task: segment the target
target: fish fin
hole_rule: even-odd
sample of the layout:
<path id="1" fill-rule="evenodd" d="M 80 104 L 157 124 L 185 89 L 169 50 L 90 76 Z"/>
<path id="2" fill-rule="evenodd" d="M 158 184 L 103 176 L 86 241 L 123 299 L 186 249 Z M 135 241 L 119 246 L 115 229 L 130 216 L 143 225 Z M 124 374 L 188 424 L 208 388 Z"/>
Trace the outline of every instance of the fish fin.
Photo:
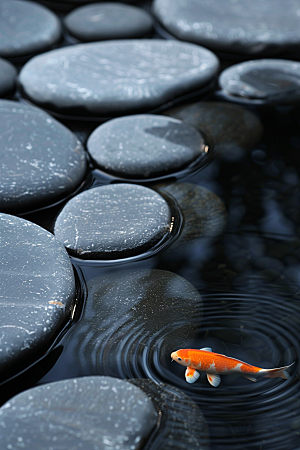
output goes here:
<path id="1" fill-rule="evenodd" d="M 247 375 L 243 375 L 243 376 L 251 381 L 256 382 L 257 382 L 257 378 L 256 378 L 253 376 Z"/>
<path id="2" fill-rule="evenodd" d="M 205 348 L 201 348 L 200 350 L 212 352 L 212 349 L 208 347 L 203 347 Z"/>
<path id="3" fill-rule="evenodd" d="M 207 378 L 210 384 L 214 387 L 218 387 L 221 381 L 221 377 L 219 375 L 215 374 L 213 374 L 207 373 Z"/>
<path id="4" fill-rule="evenodd" d="M 193 383 L 198 380 L 198 379 L 200 376 L 199 372 L 198 372 L 194 369 L 188 366 L 185 372 L 185 377 L 187 382 L 189 383 Z"/>
<path id="5" fill-rule="evenodd" d="M 280 377 L 286 379 L 288 379 L 290 376 L 288 372 L 285 370 L 292 366 L 295 362 L 292 363 L 292 364 L 278 368 L 268 369 L 261 369 L 259 372 L 259 374 L 263 375 L 265 377 L 269 378 Z"/>

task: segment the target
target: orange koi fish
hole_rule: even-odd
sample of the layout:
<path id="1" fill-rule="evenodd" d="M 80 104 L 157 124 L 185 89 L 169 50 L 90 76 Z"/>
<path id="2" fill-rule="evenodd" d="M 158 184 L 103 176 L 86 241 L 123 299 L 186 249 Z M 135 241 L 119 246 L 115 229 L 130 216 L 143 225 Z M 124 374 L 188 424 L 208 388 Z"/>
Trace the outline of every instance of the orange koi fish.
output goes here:
<path id="1" fill-rule="evenodd" d="M 237 359 L 220 354 L 212 352 L 211 348 L 206 347 L 199 350 L 195 349 L 181 349 L 170 354 L 172 359 L 182 365 L 187 367 L 185 374 L 186 381 L 189 383 L 194 383 L 201 376 L 196 370 L 205 371 L 209 382 L 212 386 L 217 387 L 220 383 L 221 379 L 220 375 L 231 374 L 235 374 L 237 373 L 252 381 L 256 382 L 258 377 L 268 377 L 266 378 L 280 377 L 287 379 L 290 375 L 285 371 L 295 363 L 279 368 L 267 369 L 263 369 L 246 363 Z"/>

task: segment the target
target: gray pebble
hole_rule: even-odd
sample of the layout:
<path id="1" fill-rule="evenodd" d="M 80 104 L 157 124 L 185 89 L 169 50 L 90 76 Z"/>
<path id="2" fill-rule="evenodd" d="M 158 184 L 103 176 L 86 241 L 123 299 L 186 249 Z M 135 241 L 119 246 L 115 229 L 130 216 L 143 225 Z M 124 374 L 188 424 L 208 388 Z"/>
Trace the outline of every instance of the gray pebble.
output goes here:
<path id="1" fill-rule="evenodd" d="M 0 56 L 8 58 L 22 57 L 47 50 L 61 38 L 61 26 L 59 21 L 55 14 L 43 6 L 31 1 L 8 0 L 0 1 Z"/>
<path id="2" fill-rule="evenodd" d="M 53 203 L 67 196 L 77 188 L 85 176 L 87 165 L 83 147 L 76 137 L 65 127 L 50 116 L 39 109 L 16 102 L 5 100 L 0 100 L 0 148 L 1 168 L 0 191 L 0 207 L 3 212 L 20 212 L 27 211 Z"/>
<path id="3" fill-rule="evenodd" d="M 162 196 L 150 189 L 139 185 L 123 184 L 114 184 L 94 188 L 81 193 L 70 200 L 65 206 L 56 220 L 54 232 L 56 237 L 62 242 L 72 255 L 85 259 L 116 259 L 139 254 L 149 249 L 160 241 L 169 231 L 171 218 L 169 208 Z"/>
<path id="4" fill-rule="evenodd" d="M 43 353 L 52 342 L 69 319 L 72 311 L 75 293 L 75 286 L 73 270 L 66 251 L 53 235 L 33 223 L 16 217 L 0 213 L 0 240 L 1 256 L 0 289 L 1 314 L 0 323 L 0 353 L 1 379 L 7 374 L 20 371 Z"/>
<path id="5" fill-rule="evenodd" d="M 13 93 L 15 89 L 16 85 L 17 72 L 15 68 L 12 64 L 5 60 L 1 58 L 0 59 L 0 71 L 1 75 L 0 84 L 0 97 L 6 97 Z"/>
<path id="6" fill-rule="evenodd" d="M 158 418 L 157 413 L 151 401 L 143 391 L 129 382 L 114 378 L 92 376 L 60 381 L 36 387 L 21 393 L 2 406 L 0 410 L 0 441 L 3 449 L 48 450 L 82 450 L 139 450 L 156 425 Z"/>
<path id="7" fill-rule="evenodd" d="M 98 167 L 107 172 L 117 176 L 140 179 L 145 179 L 173 173 L 184 168 L 201 156 L 205 155 L 206 148 L 204 138 L 195 128 L 176 119 L 164 116 L 146 115 L 135 115 L 111 120 L 98 127 L 91 135 L 87 143 L 88 150 Z"/>
<path id="8" fill-rule="evenodd" d="M 111 115 L 120 115 L 127 112 L 142 112 L 156 108 L 167 102 L 204 86 L 215 76 L 219 66 L 218 60 L 213 53 L 206 49 L 195 45 L 173 41 L 141 39 L 137 40 L 119 40 L 75 45 L 48 52 L 31 59 L 22 69 L 19 79 L 25 94 L 32 101 L 40 105 L 47 105 L 47 109 L 71 115 L 81 114 L 98 115 L 107 117 Z"/>
<path id="9" fill-rule="evenodd" d="M 144 36 L 152 31 L 152 19 L 149 13 L 144 9 L 129 5 L 125 5 L 117 2 L 107 2 L 103 3 L 91 4 L 77 8 L 65 17 L 65 24 L 69 32 L 78 39 L 84 41 L 93 41 L 113 39 L 139 38 Z"/>

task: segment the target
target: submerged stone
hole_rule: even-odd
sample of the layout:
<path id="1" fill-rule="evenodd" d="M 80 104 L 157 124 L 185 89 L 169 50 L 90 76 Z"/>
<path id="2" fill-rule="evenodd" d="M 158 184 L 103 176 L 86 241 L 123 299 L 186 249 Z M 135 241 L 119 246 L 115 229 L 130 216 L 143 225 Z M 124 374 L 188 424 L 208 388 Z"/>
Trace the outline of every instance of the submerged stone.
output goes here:
<path id="1" fill-rule="evenodd" d="M 226 98 L 235 102 L 256 103 L 282 103 L 286 104 L 299 102 L 300 98 L 300 62 L 276 59 L 263 59 L 259 60 L 249 61 L 234 65 L 224 70 L 221 74 L 219 80 L 220 85 Z"/>
<path id="2" fill-rule="evenodd" d="M 123 184 L 112 184 L 114 185 L 101 186 L 85 191 L 74 197 L 67 203 L 57 218 L 54 231 L 55 235 L 65 246 L 71 255 L 86 259 L 118 259 L 143 253 L 158 243 L 169 231 L 171 218 L 168 205 L 162 196 L 150 189 L 139 185 Z"/>
<path id="3" fill-rule="evenodd" d="M 138 387 L 129 382 L 114 378 L 92 376 L 59 381 L 30 389 L 14 397 L 0 408 L 0 440 L 3 448 L 18 448 L 42 450 L 48 450 L 58 448 L 62 450 L 72 449 L 97 450 L 139 450 L 147 439 L 157 424 L 158 420 L 158 415 L 151 401 L 145 393 Z"/>
<path id="4" fill-rule="evenodd" d="M 78 8 L 72 11 L 65 19 L 65 24 L 69 32 L 78 39 L 84 41 L 92 41 L 114 39 L 139 38 L 151 33 L 153 24 L 150 14 L 145 9 L 119 3 L 109 2 L 104 3 L 90 4 Z"/>
<path id="5" fill-rule="evenodd" d="M 55 367 L 46 376 L 50 381 L 63 371 L 69 377 L 97 374 L 126 378 L 149 378 L 157 382 L 165 381 L 171 384 L 177 379 L 166 367 L 166 361 L 169 361 L 171 352 L 189 345 L 198 333 L 202 318 L 202 301 L 200 295 L 193 285 L 179 275 L 163 270 L 119 270 L 103 274 L 88 281 L 87 287 L 88 295 L 80 320 L 75 324 L 63 341 L 63 352 Z M 65 360 L 70 362 L 66 368 Z"/>
<path id="6" fill-rule="evenodd" d="M 66 251 L 53 235 L 33 223 L 16 217 L 0 213 L 0 247 L 1 251 L 0 294 L 1 310 L 0 325 L 1 347 L 0 353 L 1 381 L 6 377 L 22 370 L 45 352 L 70 318 L 75 296 L 75 286 L 73 270 Z"/>
<path id="7" fill-rule="evenodd" d="M 10 95 L 14 92 L 16 85 L 17 72 L 15 68 L 12 64 L 5 60 L 1 58 L 0 59 L 0 71 L 1 75 L 0 84 L 0 97 L 6 97 Z"/>
<path id="8" fill-rule="evenodd" d="M 81 183 L 86 172 L 87 164 L 83 147 L 76 137 L 64 126 L 43 111 L 14 101 L 0 100 L 0 146 L 1 168 L 0 191 L 0 211 L 5 212 L 21 212 L 28 211 L 45 206 L 60 200 L 74 191 Z"/>
<path id="9" fill-rule="evenodd" d="M 176 107 L 166 111 L 165 114 L 172 116 L 192 125 L 197 129 L 207 131 L 213 139 L 215 146 L 215 150 L 223 159 L 232 160 L 239 160 L 246 150 L 253 148 L 261 140 L 263 133 L 263 127 L 261 122 L 257 116 L 249 111 L 237 105 L 230 104 L 223 102 L 211 101 L 213 102 L 201 102 L 193 103 L 180 107 Z"/>
<path id="10" fill-rule="evenodd" d="M 153 11 L 158 19 L 167 30 L 179 39 L 197 43 L 213 50 L 230 54 L 252 55 L 258 56 L 263 55 L 268 56 L 284 54 L 293 51 L 298 51 L 300 42 L 300 27 L 299 4 L 298 0 L 266 0 L 262 2 L 258 0 L 209 0 L 176 0 L 154 0 Z"/>
<path id="11" fill-rule="evenodd" d="M 44 51 L 48 49 L 60 39 L 61 35 L 61 28 L 60 23 L 56 15 L 42 5 L 29 1 L 10 0 L 0 2 L 0 56 L 11 58 L 21 57 Z"/>
<path id="12" fill-rule="evenodd" d="M 92 134 L 87 143 L 88 150 L 94 161 L 99 168 L 110 174 L 127 178 L 144 179 L 167 175 L 183 169 L 197 159 L 205 156 L 206 152 L 205 140 L 199 131 L 191 126 L 173 118 L 155 115 L 148 115 L 144 114 L 119 118 L 111 120 L 98 127 Z"/>
<path id="13" fill-rule="evenodd" d="M 33 102 L 48 109 L 72 116 L 80 115 L 100 116 L 105 117 L 155 109 L 166 103 L 207 85 L 215 76 L 219 66 L 218 60 L 214 54 L 208 50 L 199 46 L 173 41 L 141 39 L 137 40 L 119 40 L 75 45 L 48 52 L 31 59 L 22 69 L 19 78 L 25 95 Z"/>

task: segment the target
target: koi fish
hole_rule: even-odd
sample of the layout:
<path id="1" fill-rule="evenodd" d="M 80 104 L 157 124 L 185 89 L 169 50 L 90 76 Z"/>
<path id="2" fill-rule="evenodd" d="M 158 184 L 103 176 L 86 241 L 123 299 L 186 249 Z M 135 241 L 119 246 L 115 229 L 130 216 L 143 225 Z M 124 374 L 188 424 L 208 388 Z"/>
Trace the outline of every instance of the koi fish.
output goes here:
<path id="1" fill-rule="evenodd" d="M 254 366 L 237 359 L 213 352 L 211 348 L 206 347 L 199 350 L 195 349 L 181 349 L 172 353 L 171 354 L 172 361 L 175 361 L 182 365 L 187 367 L 185 374 L 186 381 L 189 383 L 194 383 L 200 376 L 199 372 L 196 370 L 205 371 L 209 382 L 212 386 L 217 387 L 220 383 L 221 379 L 220 375 L 231 374 L 240 374 L 251 381 L 256 382 L 258 377 L 265 377 L 270 378 L 277 377 L 281 377 L 285 379 L 289 378 L 289 374 L 285 371 L 295 363 L 279 368 L 265 369 Z"/>

